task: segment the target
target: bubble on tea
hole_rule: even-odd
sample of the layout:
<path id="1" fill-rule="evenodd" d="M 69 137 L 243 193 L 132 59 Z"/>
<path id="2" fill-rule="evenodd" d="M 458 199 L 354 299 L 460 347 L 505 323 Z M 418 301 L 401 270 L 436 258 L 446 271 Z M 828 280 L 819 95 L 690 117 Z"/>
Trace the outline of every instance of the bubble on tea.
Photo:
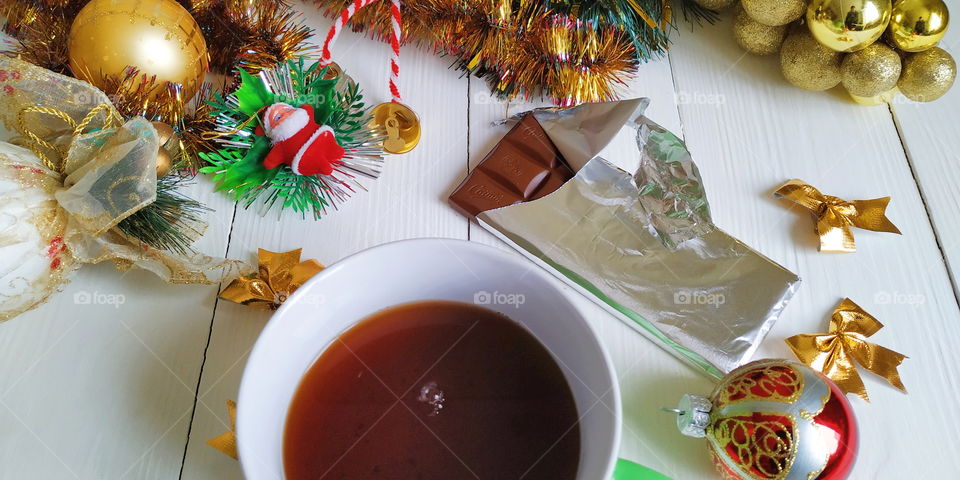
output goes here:
<path id="1" fill-rule="evenodd" d="M 429 382 L 421 387 L 418 397 L 418 401 L 425 403 L 430 409 L 429 416 L 438 416 L 444 407 L 445 398 L 444 393 L 438 386 L 436 382 Z"/>

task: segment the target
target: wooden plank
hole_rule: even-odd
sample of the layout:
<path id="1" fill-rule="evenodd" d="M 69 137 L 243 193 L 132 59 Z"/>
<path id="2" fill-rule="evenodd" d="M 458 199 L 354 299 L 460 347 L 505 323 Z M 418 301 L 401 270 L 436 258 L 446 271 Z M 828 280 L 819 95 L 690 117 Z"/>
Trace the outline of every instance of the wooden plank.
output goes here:
<path id="1" fill-rule="evenodd" d="M 906 153 L 937 234 L 940 248 L 952 273 L 951 278 L 955 295 L 960 295 L 957 277 L 960 272 L 960 224 L 957 220 L 957 213 L 960 209 L 960 171 L 956 168 L 960 161 L 956 124 L 958 107 L 960 107 L 960 86 L 956 85 L 945 96 L 933 102 L 917 103 L 900 96 L 891 108 L 894 113 Z M 960 58 L 960 30 L 951 28 L 939 44 L 956 58 Z"/>
<path id="2" fill-rule="evenodd" d="M 117 272 L 110 263 L 83 267 L 63 291 L 46 304 L 0 326 L 0 419 L 5 431 L 0 436 L 0 478 L 176 478 L 180 469 L 193 399 L 218 287 L 171 285 L 144 271 Z M 200 181 L 185 192 L 218 211 L 210 216 L 210 228 L 198 244 L 200 252 L 223 256 L 233 204 L 221 195 L 214 195 L 208 182 Z"/>
<path id="3" fill-rule="evenodd" d="M 815 93 L 796 89 L 782 79 L 776 57 L 760 58 L 742 55 L 729 32 L 733 20 L 727 17 L 723 24 L 685 33 L 670 53 L 678 92 L 688 92 L 688 98 L 717 98 L 718 102 L 689 102 L 680 104 L 687 142 L 699 164 L 718 225 L 801 276 L 804 284 L 759 351 L 758 357 L 792 357 L 782 340 L 794 334 L 825 331 L 829 314 L 841 298 L 849 296 L 887 326 L 870 339 L 910 356 L 900 369 L 911 394 L 903 395 L 873 376 L 865 375 L 872 404 L 851 397 L 861 428 L 860 456 L 851 478 L 945 478 L 960 470 L 960 460 L 950 452 L 958 440 L 960 417 L 940 414 L 942 399 L 955 397 L 958 384 L 945 372 L 960 359 L 955 347 L 960 343 L 960 315 L 939 250 L 889 112 L 883 108 L 865 108 L 848 102 L 842 92 Z M 863 199 L 891 195 L 889 215 L 905 234 L 901 236 L 856 230 L 857 254 L 818 254 L 810 214 L 771 197 L 772 190 L 789 178 L 802 178 L 828 193 L 848 199 Z M 678 461 L 678 478 L 701 478 L 707 471 Z M 683 451 L 687 457 L 704 458 L 703 441 L 687 439 Z M 953 135 L 944 139 L 943 152 L 956 151 L 958 139 Z M 957 101 L 947 99 L 943 112 Z M 937 439 L 919 445 L 917 438 Z M 655 436 L 673 435 L 666 429 Z M 956 210 L 941 212 L 954 217 Z"/>
<path id="4" fill-rule="evenodd" d="M 329 264 L 363 249 L 391 241 L 420 237 L 439 237 L 466 238 L 466 221 L 446 206 L 445 199 L 462 173 L 467 150 L 467 80 L 448 67 L 451 61 L 411 46 L 402 51 L 400 86 L 404 99 L 420 116 L 423 132 L 420 145 L 410 154 L 388 157 L 385 171 L 379 180 L 367 183 L 370 192 L 360 192 L 338 212 L 320 221 L 303 220 L 288 211 L 278 220 L 274 213 L 261 218 L 256 212 L 241 209 L 238 213 L 230 243 L 230 255 L 253 259 L 259 246 L 277 252 L 303 247 L 304 256 Z M 229 426 L 224 401 L 236 397 L 246 358 L 270 314 L 221 301 L 217 308 L 198 395 L 197 407 L 182 474 L 183 479 L 216 478 L 242 478 L 238 463 L 205 445 L 205 441 L 227 430 Z M 388 100 L 387 81 L 389 50 L 386 44 L 370 40 L 367 36 L 345 32 L 333 47 L 333 57 L 364 89 L 366 98 L 373 104 Z M 308 6 L 304 7 L 309 23 L 321 35 L 325 35 L 330 22 Z M 377 288 L 375 279 L 371 279 L 371 292 Z M 357 292 L 360 302 L 364 293 Z"/>

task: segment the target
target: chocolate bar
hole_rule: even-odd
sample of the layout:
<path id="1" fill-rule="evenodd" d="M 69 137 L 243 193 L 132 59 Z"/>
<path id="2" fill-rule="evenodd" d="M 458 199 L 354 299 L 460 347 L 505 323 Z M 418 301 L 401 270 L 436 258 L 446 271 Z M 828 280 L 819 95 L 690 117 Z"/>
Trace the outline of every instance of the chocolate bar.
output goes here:
<path id="1" fill-rule="evenodd" d="M 452 206 L 465 215 L 472 218 L 481 212 L 537 199 L 552 193 L 572 177 L 574 173 L 533 115 L 529 114 L 523 117 L 505 136 L 449 197 Z"/>

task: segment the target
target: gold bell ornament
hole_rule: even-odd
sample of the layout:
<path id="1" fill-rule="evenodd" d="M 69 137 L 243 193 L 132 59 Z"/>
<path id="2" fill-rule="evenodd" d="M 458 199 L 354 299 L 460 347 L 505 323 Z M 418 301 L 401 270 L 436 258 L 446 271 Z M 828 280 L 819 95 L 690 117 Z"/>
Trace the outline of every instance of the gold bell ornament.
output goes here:
<path id="1" fill-rule="evenodd" d="M 382 146 L 384 151 L 393 154 L 404 154 L 414 149 L 420 140 L 421 130 L 419 118 L 411 108 L 401 102 L 401 97 L 398 85 L 399 75 L 399 62 L 401 31 L 400 0 L 391 0 L 392 28 L 390 39 L 391 51 L 389 87 L 392 98 L 391 102 L 376 105 L 371 112 L 372 116 L 369 126 L 385 134 Z M 355 0 L 336 20 L 330 30 L 322 47 L 320 67 L 333 65 L 330 47 L 344 26 L 357 11 L 377 0 Z"/>

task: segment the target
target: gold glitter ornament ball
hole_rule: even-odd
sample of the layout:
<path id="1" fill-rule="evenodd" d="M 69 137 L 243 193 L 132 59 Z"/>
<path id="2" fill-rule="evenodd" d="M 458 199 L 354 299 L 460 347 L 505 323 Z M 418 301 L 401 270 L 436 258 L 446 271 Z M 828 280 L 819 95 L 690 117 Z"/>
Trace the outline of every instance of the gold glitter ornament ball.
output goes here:
<path id="1" fill-rule="evenodd" d="M 770 26 L 778 26 L 785 25 L 801 17 L 806 7 L 806 0 L 742 0 L 741 5 L 750 17 L 759 23 Z"/>
<path id="2" fill-rule="evenodd" d="M 850 94 L 860 97 L 873 97 L 889 90 L 896 86 L 901 72 L 901 61 L 899 55 L 891 48 L 881 43 L 876 43 L 864 49 L 844 56 L 841 67 L 842 84 Z"/>
<path id="3" fill-rule="evenodd" d="M 742 7 L 738 7 L 736 19 L 733 28 L 735 39 L 742 49 L 749 53 L 757 55 L 771 55 L 779 51 L 786 34 L 787 26 L 768 26 L 754 20 L 746 13 Z"/>
<path id="4" fill-rule="evenodd" d="M 935 47 L 922 52 L 910 54 L 903 62 L 903 69 L 898 85 L 899 89 L 906 97 L 919 102 L 927 102 L 935 100 L 941 97 L 952 87 L 957 75 L 957 65 L 951 55 L 941 48 Z"/>
<path id="5" fill-rule="evenodd" d="M 734 4 L 736 0 L 694 0 L 695 3 L 700 6 L 712 10 L 719 11 L 727 8 Z"/>
<path id="6" fill-rule="evenodd" d="M 863 49 L 875 42 L 885 31 L 889 22 L 892 8 L 890 0 L 812 0 L 807 8 L 806 15 L 807 24 L 814 37 L 825 46 L 840 52 L 851 52 Z"/>
<path id="7" fill-rule="evenodd" d="M 887 34 L 888 40 L 899 49 L 908 52 L 919 52 L 935 46 L 945 34 L 949 23 L 949 13 L 946 4 L 940 0 L 899 0 L 894 5 Z"/>
<path id="8" fill-rule="evenodd" d="M 204 37 L 198 25 L 189 12 L 174 0 L 92 0 L 81 10 L 72 23 L 68 39 L 70 68 L 75 76 L 103 89 L 106 77 L 120 78 L 128 66 L 134 67 L 149 78 L 156 75 L 156 86 L 150 95 L 154 98 L 162 92 L 167 82 L 178 83 L 183 86 L 182 94 L 185 99 L 191 99 L 202 84 L 208 65 L 208 53 Z"/>
<path id="9" fill-rule="evenodd" d="M 780 51 L 781 70 L 785 78 L 793 85 L 806 90 L 819 91 L 826 90 L 838 85 L 841 81 L 840 67 L 843 55 L 820 44 L 805 28 L 795 28 L 785 39 Z"/>

